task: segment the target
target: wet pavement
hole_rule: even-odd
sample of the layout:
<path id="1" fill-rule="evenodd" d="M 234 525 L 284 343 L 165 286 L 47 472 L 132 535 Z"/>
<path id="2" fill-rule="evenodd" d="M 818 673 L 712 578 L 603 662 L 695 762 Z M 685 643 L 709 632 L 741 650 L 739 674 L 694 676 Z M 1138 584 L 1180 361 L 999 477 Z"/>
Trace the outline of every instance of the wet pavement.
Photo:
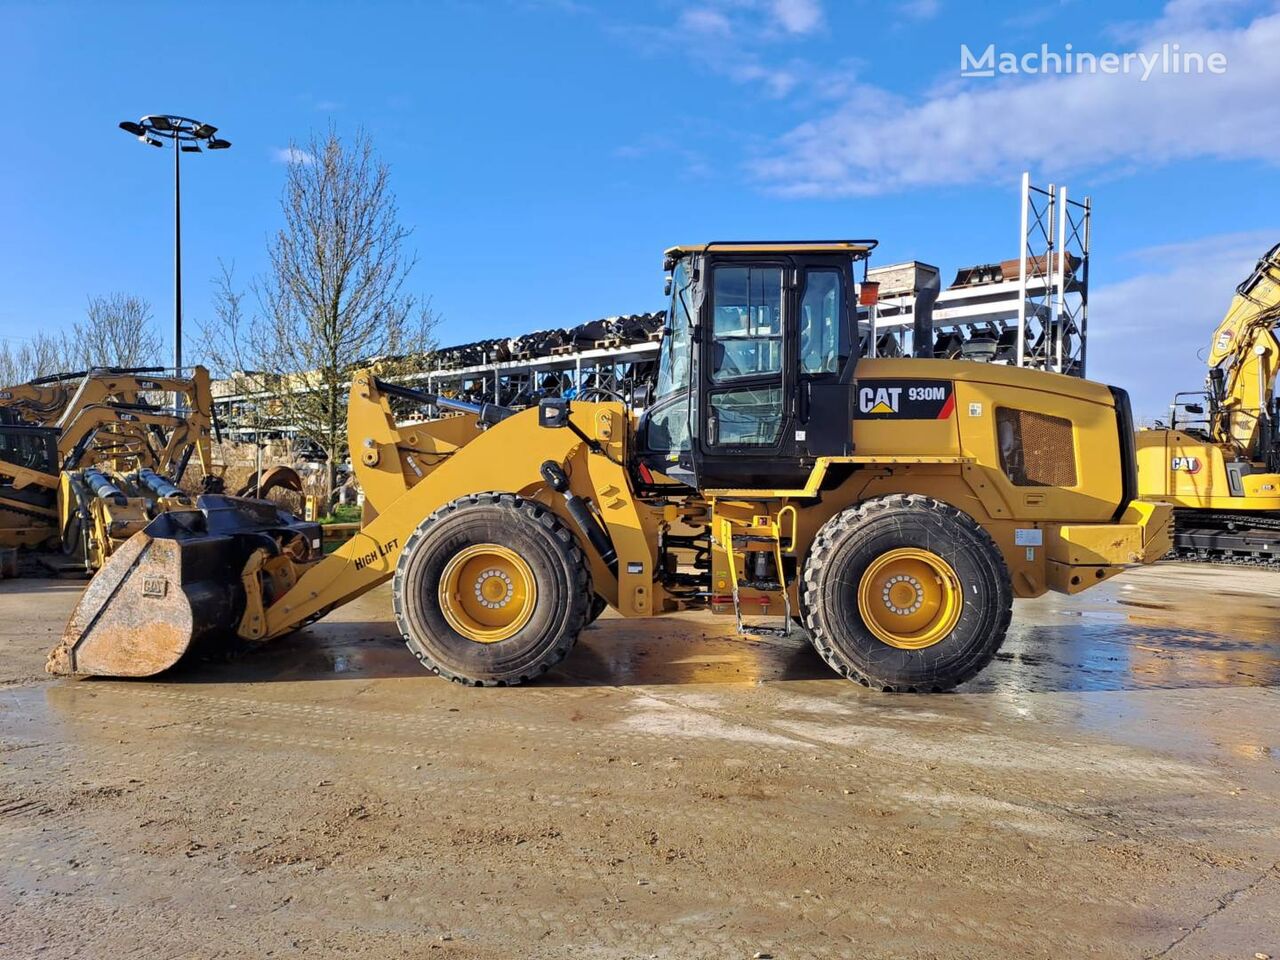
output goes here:
<path id="1" fill-rule="evenodd" d="M 158 681 L 51 681 L 41 668 L 81 585 L 51 579 L 0 582 L 0 956 L 658 957 L 1229 957 L 1280 956 L 1280 572 L 1163 564 L 1126 575 L 1075 598 L 1052 596 L 1015 605 L 1014 627 L 996 663 L 953 695 L 884 696 L 835 678 L 801 637 L 738 639 L 727 621 L 702 615 L 629 623 L 608 615 L 587 631 L 563 667 L 535 687 L 489 690 L 466 689 L 428 676 L 397 640 L 384 587 L 299 634 L 230 660 L 196 660 Z"/>

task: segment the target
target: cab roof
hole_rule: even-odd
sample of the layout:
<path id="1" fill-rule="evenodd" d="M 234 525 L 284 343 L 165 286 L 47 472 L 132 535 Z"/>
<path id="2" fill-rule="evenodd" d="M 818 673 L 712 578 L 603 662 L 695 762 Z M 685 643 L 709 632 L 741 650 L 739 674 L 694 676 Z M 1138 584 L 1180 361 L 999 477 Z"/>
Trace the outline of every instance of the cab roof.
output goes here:
<path id="1" fill-rule="evenodd" d="M 670 258 L 677 258 L 692 254 L 705 254 L 709 252 L 725 252 L 755 254 L 765 253 L 842 254 L 857 258 L 866 257 L 879 242 L 875 240 L 807 240 L 785 241 L 717 241 L 695 245 L 678 245 L 667 249 L 664 254 Z"/>

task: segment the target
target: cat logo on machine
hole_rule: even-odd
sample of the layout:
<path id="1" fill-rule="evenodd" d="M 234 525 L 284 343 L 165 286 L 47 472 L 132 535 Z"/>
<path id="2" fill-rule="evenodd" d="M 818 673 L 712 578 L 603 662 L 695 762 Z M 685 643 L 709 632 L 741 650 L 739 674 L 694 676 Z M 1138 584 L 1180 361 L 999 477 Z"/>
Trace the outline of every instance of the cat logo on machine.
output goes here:
<path id="1" fill-rule="evenodd" d="M 866 417 L 906 419 L 945 419 L 951 416 L 955 405 L 953 385 L 950 381 L 900 380 L 860 381 L 857 393 L 859 413 Z"/>
<path id="2" fill-rule="evenodd" d="M 1176 456 L 1171 459 L 1171 470 L 1175 472 L 1183 472 L 1194 475 L 1200 471 L 1201 467 L 1201 462 L 1198 457 L 1186 456 Z"/>

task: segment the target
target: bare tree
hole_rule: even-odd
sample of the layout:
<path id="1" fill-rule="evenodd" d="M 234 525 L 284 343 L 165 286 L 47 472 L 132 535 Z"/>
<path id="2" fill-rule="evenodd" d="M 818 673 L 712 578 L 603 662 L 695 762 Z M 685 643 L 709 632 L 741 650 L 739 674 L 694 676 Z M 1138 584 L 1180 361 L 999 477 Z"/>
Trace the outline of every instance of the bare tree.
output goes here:
<path id="1" fill-rule="evenodd" d="M 150 306 L 146 299 L 123 293 L 88 298 L 85 320 L 73 322 L 71 332 L 49 333 L 38 331 L 19 341 L 0 341 L 0 387 L 22 383 L 47 375 L 85 370 L 95 367 L 134 367 L 155 364 L 160 357 L 161 341 L 154 328 Z"/>
<path id="2" fill-rule="evenodd" d="M 253 428 L 257 482 L 261 482 L 263 443 L 261 433 L 264 426 L 272 426 L 269 407 L 280 405 L 273 401 L 267 391 L 274 381 L 268 383 L 268 374 L 254 367 L 262 358 L 255 356 L 255 343 L 263 338 L 254 335 L 255 320 L 246 316 L 244 308 L 246 293 L 236 282 L 234 264 L 219 259 L 219 273 L 213 278 L 213 320 L 198 324 L 198 352 L 215 377 L 229 385 L 234 399 L 234 419 Z"/>
<path id="3" fill-rule="evenodd" d="M 25 375 L 25 367 L 22 363 L 19 356 L 21 348 L 14 349 L 7 340 L 0 340 L 0 386 L 16 385 L 28 379 Z"/>
<path id="4" fill-rule="evenodd" d="M 347 389 L 351 373 L 358 363 L 377 361 L 389 373 L 422 367 L 434 345 L 432 333 L 436 320 L 429 303 L 405 291 L 405 283 L 416 261 L 405 247 L 411 231 L 400 223 L 387 165 L 377 158 L 371 141 L 362 131 L 347 143 L 333 131 L 292 147 L 281 201 L 285 224 L 269 242 L 270 271 L 252 285 L 262 315 L 246 322 L 241 298 L 226 267 L 215 283 L 215 319 L 202 333 L 203 345 L 220 372 L 242 371 L 253 388 L 273 395 L 279 426 L 287 425 L 323 450 L 328 459 L 330 490 L 334 486 L 337 466 L 346 456 Z"/>
<path id="5" fill-rule="evenodd" d="M 109 295 L 89 298 L 84 322 L 74 322 L 71 335 L 66 338 L 66 354 L 71 366 L 83 369 L 99 366 L 112 367 L 136 367 L 154 364 L 160 359 L 162 342 L 154 328 L 150 304 L 144 299 L 134 295 L 117 292 Z"/>
<path id="6" fill-rule="evenodd" d="M 31 336 L 22 340 L 16 345 L 8 341 L 0 341 L 0 387 L 19 384 L 36 378 L 69 370 L 74 365 L 68 355 L 70 340 L 64 335 L 57 335 L 38 331 Z"/>
<path id="7" fill-rule="evenodd" d="M 254 374 L 253 367 L 258 358 L 254 355 L 254 340 L 259 339 L 253 335 L 253 320 L 245 316 L 244 305 L 246 293 L 236 282 L 234 264 L 219 259 L 219 272 L 211 282 L 213 289 L 213 317 L 211 321 L 198 324 L 198 352 L 217 378 L 234 379 Z"/>

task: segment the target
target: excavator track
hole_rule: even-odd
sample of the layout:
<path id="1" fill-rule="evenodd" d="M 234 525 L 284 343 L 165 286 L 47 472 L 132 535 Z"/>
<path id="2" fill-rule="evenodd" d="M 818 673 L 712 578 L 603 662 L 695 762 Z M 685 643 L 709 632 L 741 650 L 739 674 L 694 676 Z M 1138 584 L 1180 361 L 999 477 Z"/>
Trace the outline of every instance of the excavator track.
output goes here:
<path id="1" fill-rule="evenodd" d="M 1169 557 L 1181 561 L 1262 567 L 1280 570 L 1280 514 L 1251 514 L 1196 510 L 1174 510 L 1173 548 Z"/>

